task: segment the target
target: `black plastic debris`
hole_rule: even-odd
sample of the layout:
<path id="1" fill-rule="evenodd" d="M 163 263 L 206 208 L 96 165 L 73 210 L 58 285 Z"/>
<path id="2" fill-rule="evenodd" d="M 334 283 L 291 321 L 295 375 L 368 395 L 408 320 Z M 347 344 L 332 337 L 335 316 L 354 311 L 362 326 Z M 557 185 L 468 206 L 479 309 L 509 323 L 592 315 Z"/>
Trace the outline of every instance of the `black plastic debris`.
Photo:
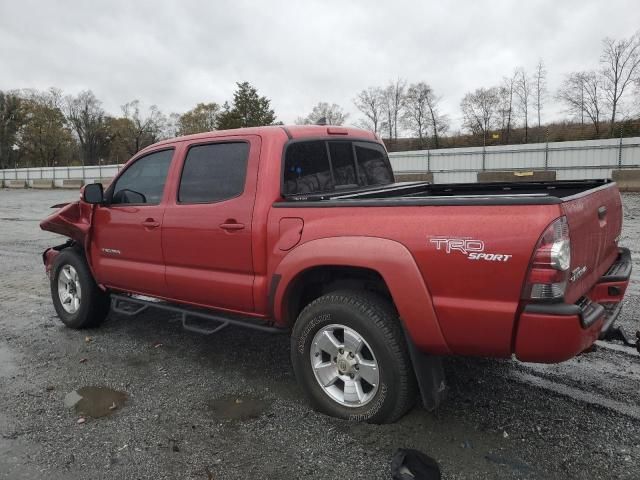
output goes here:
<path id="1" fill-rule="evenodd" d="M 392 459 L 391 464 L 392 480 L 441 480 L 441 475 L 439 465 L 434 459 L 419 451 L 412 449 L 401 449 L 397 450 Z"/>

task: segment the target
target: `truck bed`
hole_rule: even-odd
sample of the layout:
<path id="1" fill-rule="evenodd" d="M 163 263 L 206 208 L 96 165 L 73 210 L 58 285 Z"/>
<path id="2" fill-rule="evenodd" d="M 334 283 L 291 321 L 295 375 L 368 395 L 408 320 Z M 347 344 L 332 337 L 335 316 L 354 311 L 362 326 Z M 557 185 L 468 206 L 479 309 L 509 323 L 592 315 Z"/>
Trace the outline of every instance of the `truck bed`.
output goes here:
<path id="1" fill-rule="evenodd" d="M 611 180 L 578 180 L 543 182 L 483 183 L 433 184 L 426 182 L 404 182 L 375 187 L 320 194 L 295 195 L 286 197 L 284 202 L 278 202 L 275 206 L 297 207 L 310 206 L 320 207 L 343 206 L 408 206 L 431 205 L 469 205 L 558 204 L 581 196 L 596 189 L 603 188 L 611 184 Z"/>

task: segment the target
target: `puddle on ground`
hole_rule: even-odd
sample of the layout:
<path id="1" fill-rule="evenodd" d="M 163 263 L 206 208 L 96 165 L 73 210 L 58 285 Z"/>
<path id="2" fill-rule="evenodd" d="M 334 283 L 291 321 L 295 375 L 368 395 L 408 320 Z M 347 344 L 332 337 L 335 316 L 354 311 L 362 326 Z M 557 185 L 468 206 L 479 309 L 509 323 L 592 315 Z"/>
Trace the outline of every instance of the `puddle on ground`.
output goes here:
<path id="1" fill-rule="evenodd" d="M 249 396 L 241 396 L 230 395 L 217 399 L 211 400 L 208 404 L 210 410 L 216 418 L 223 420 L 244 420 L 258 417 L 271 405 L 272 401 Z"/>
<path id="2" fill-rule="evenodd" d="M 122 392 L 105 387 L 99 387 L 91 386 L 89 387 L 83 387 L 69 393 L 65 396 L 64 403 L 67 408 L 74 408 L 77 414 L 97 418 L 109 415 L 122 408 L 127 400 L 127 394 Z"/>

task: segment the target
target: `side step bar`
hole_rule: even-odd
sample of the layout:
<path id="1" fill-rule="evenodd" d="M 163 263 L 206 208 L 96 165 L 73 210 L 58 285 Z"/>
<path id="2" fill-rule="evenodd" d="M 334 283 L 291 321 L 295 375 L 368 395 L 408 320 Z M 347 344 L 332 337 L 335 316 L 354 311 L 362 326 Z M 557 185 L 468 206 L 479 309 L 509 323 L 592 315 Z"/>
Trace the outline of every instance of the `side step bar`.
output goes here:
<path id="1" fill-rule="evenodd" d="M 162 301 L 148 300 L 120 294 L 111 294 L 111 309 L 116 313 L 127 316 L 135 316 L 150 308 L 155 308 L 180 314 L 183 328 L 189 331 L 205 335 L 210 335 L 216 333 L 229 326 L 237 326 L 270 333 L 286 333 L 289 329 L 271 326 L 265 322 L 261 322 L 249 317 L 240 317 L 211 312 L 172 304 Z M 207 327 L 202 326 L 202 323 L 213 323 Z"/>

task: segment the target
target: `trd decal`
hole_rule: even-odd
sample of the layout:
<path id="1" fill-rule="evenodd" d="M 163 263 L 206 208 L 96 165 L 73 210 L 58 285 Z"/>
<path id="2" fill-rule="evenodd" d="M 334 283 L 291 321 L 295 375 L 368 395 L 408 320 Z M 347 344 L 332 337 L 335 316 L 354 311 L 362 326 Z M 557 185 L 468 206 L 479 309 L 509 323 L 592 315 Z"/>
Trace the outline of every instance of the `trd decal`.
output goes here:
<path id="1" fill-rule="evenodd" d="M 430 242 L 436 245 L 436 250 L 443 251 L 448 254 L 454 252 L 458 252 L 464 255 L 470 260 L 479 260 L 505 262 L 512 258 L 511 254 L 485 253 L 485 245 L 483 241 L 467 237 L 459 238 L 438 237 L 430 239 Z"/>
<path id="2" fill-rule="evenodd" d="M 121 251 L 117 249 L 103 248 L 101 249 L 104 254 L 111 255 L 120 255 L 121 253 Z"/>

